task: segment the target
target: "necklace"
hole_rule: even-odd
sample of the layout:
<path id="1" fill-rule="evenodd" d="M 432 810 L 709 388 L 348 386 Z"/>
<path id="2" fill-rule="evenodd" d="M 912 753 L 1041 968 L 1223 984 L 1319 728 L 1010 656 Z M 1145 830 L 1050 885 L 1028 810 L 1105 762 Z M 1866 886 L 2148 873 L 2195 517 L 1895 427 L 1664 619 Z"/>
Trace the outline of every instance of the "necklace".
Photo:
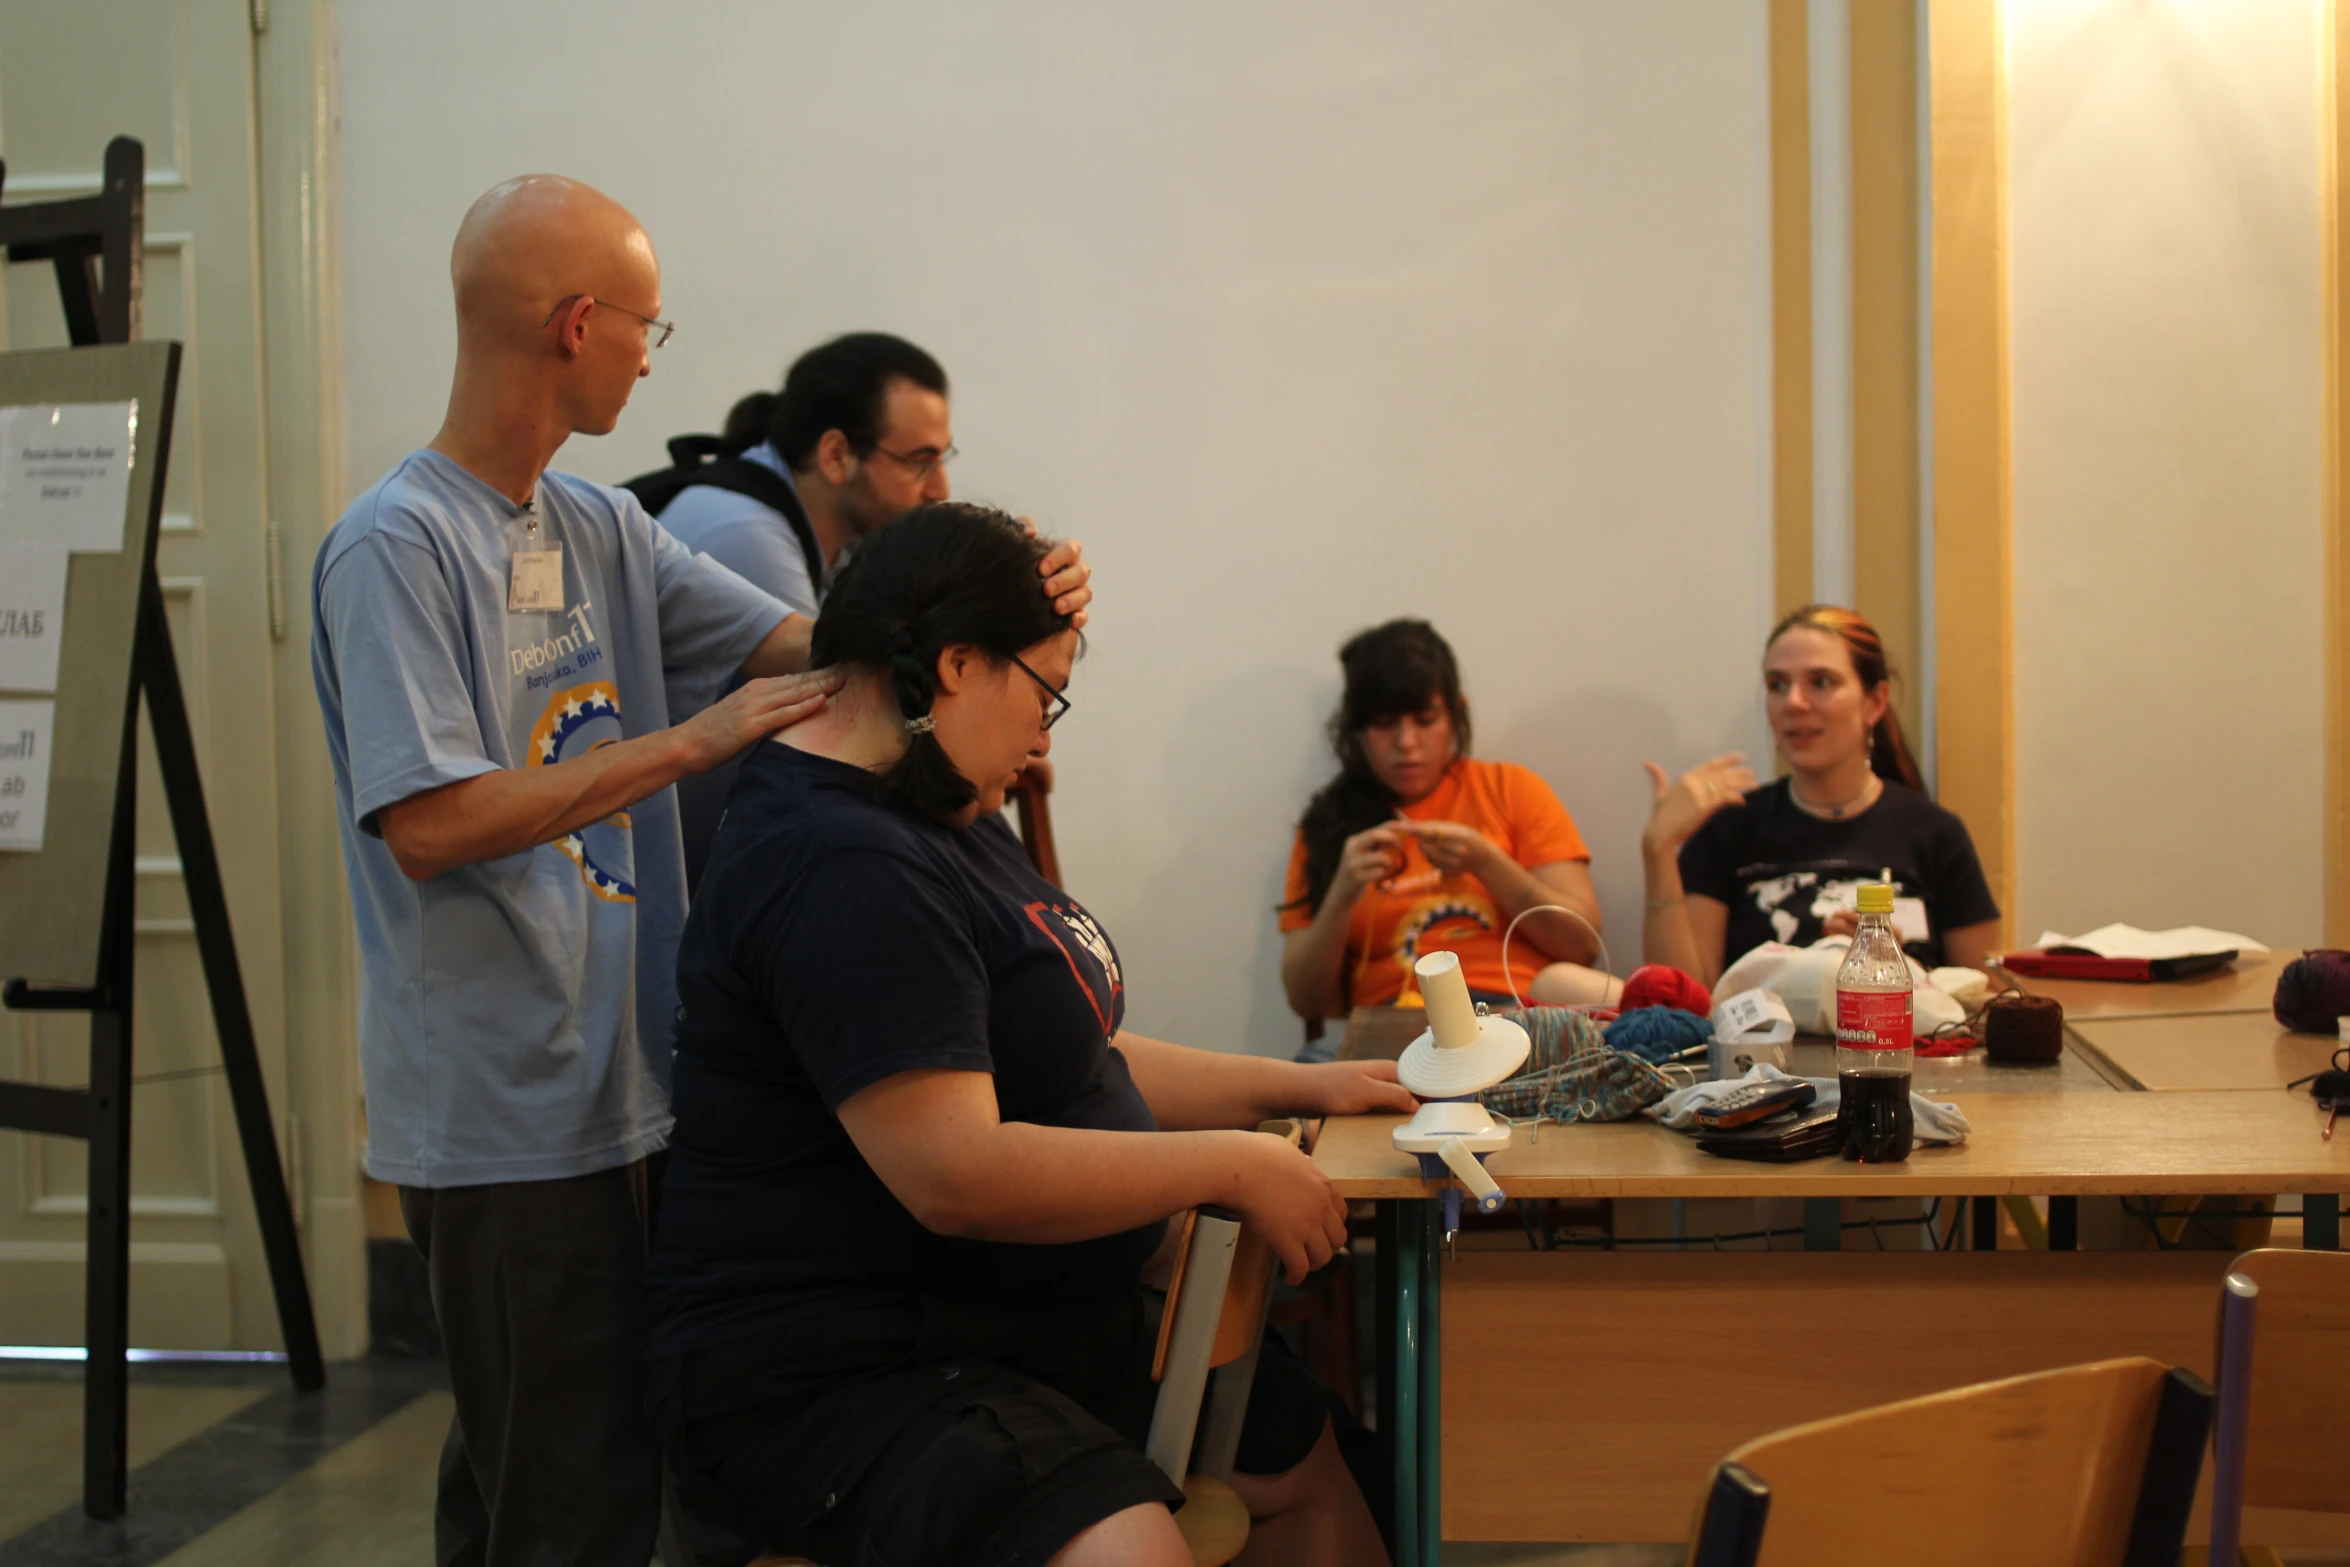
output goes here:
<path id="1" fill-rule="evenodd" d="M 1883 781 L 1872 772 L 1860 791 L 1845 800 L 1837 802 L 1816 802 L 1805 798 L 1789 779 L 1790 798 L 1806 813 L 1829 820 L 1841 820 L 1856 809 L 1865 809 L 1868 804 L 1872 804 L 1881 791 Z"/>

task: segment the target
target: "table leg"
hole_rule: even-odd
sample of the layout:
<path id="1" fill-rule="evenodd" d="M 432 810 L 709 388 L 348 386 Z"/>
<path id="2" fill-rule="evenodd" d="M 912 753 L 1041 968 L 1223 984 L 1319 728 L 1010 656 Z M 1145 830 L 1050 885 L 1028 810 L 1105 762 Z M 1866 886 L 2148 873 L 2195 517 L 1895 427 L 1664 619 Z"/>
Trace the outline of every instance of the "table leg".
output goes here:
<path id="1" fill-rule="evenodd" d="M 1421 1305 L 1428 1202 L 1401 1201 L 1383 1205 L 1394 1212 L 1394 1350 L 1388 1373 L 1393 1383 L 1392 1451 L 1394 1455 L 1396 1567 L 1419 1567 L 1419 1433 Z"/>
<path id="2" fill-rule="evenodd" d="M 2341 1250 L 2340 1217 L 2341 1198 L 2336 1194 L 2307 1194 L 2303 1198 L 2303 1249 Z"/>
<path id="3" fill-rule="evenodd" d="M 1806 1198 L 1804 1202 L 1805 1249 L 1809 1251 L 1838 1251 L 1842 1249 L 1841 1200 L 1833 1198 Z"/>
<path id="4" fill-rule="evenodd" d="M 1441 1320 L 1443 1259 L 1433 1204 L 1418 1205 L 1430 1216 L 1424 1225 L 1422 1278 L 1418 1456 L 1419 1460 L 1419 1494 L 1417 1507 L 1420 1533 L 1419 1567 L 1438 1567 L 1441 1560 Z"/>
<path id="5" fill-rule="evenodd" d="M 2054 1196 L 2049 1199 L 2048 1230 L 2048 1249 L 2052 1252 L 2078 1250 L 2078 1197 Z"/>

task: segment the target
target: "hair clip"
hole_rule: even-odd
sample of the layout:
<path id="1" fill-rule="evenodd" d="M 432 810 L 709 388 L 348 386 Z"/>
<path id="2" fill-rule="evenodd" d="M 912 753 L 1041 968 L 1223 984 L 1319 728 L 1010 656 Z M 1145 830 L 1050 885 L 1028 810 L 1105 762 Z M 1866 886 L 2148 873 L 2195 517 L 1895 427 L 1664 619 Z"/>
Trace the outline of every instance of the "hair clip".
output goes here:
<path id="1" fill-rule="evenodd" d="M 905 727 L 909 734 L 918 735 L 931 733 L 934 729 L 934 720 L 930 715 L 927 714 L 906 720 Z"/>

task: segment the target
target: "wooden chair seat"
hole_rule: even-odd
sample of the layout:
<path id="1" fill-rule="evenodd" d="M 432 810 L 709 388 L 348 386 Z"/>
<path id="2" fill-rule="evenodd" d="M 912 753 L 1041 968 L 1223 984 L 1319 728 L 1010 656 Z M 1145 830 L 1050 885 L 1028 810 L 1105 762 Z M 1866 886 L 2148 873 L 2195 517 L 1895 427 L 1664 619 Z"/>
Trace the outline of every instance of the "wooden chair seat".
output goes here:
<path id="1" fill-rule="evenodd" d="M 1203 1474 L 1193 1474 L 1184 1481 L 1186 1505 L 1175 1516 L 1196 1567 L 1222 1567 L 1240 1554 L 1249 1537 L 1250 1518 L 1244 1503 L 1226 1482 Z"/>

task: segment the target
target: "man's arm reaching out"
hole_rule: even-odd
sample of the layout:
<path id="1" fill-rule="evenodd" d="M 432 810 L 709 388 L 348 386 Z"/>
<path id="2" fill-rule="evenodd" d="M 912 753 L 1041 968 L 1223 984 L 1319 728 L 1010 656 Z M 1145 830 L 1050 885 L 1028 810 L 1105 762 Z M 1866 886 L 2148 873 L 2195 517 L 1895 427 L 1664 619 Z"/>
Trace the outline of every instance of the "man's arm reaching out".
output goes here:
<path id="1" fill-rule="evenodd" d="M 426 880 L 464 866 L 523 852 L 625 809 L 686 776 L 709 770 L 759 740 L 818 711 L 844 678 L 830 672 L 753 680 L 685 723 L 630 740 L 597 747 L 583 756 L 540 767 L 504 769 L 431 789 L 380 809 L 376 825 L 402 872 L 412 880 Z M 802 617 L 792 616 L 770 635 L 767 646 Z"/>

